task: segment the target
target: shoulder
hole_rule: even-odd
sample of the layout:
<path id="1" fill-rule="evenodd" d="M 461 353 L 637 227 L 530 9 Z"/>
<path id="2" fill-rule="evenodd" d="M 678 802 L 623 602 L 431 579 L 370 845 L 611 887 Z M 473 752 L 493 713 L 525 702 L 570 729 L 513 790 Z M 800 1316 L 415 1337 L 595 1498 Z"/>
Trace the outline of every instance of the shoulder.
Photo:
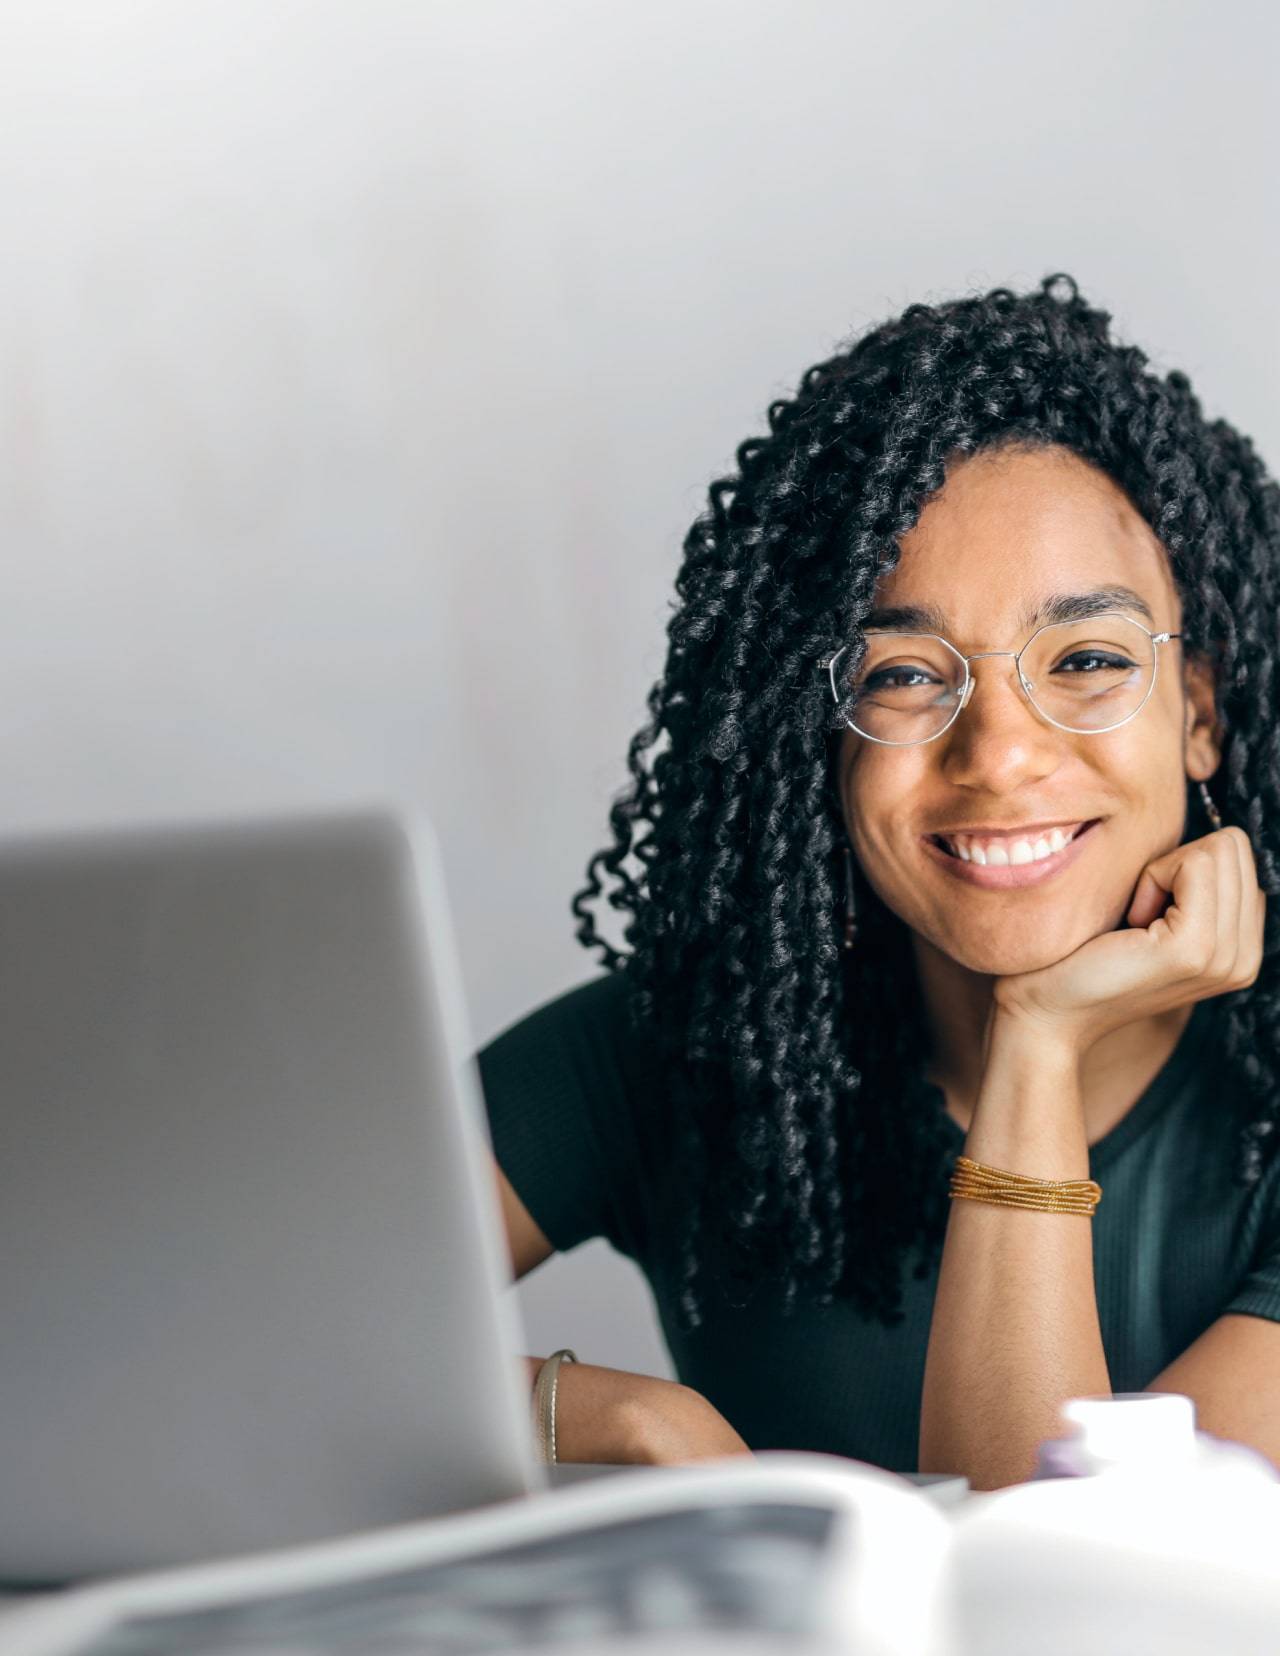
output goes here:
<path id="1" fill-rule="evenodd" d="M 636 1258 L 647 1228 L 643 1200 L 652 1160 L 652 1104 L 657 1090 L 650 1045 L 633 1030 L 628 986 L 623 973 L 604 973 L 548 999 L 504 1029 L 478 1052 L 477 1060 L 494 1149 L 500 1165 L 548 1239 L 561 1251 L 592 1235 L 603 1235 Z"/>
<path id="2" fill-rule="evenodd" d="M 518 1054 L 525 1058 L 541 1053 L 570 1056 L 576 1052 L 585 1055 L 613 1050 L 617 1057 L 624 1058 L 628 1047 L 634 1044 L 627 984 L 623 972 L 605 972 L 546 1000 L 505 1027 L 479 1051 L 482 1065 L 488 1057 Z"/>

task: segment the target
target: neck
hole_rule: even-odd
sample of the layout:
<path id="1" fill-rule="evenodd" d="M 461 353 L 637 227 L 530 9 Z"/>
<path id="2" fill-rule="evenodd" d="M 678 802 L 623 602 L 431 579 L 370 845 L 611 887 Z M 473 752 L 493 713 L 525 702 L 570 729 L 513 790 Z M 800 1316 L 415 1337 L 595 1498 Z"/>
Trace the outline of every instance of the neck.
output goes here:
<path id="1" fill-rule="evenodd" d="M 913 934 L 912 945 L 930 1045 L 924 1075 L 944 1092 L 948 1113 L 968 1131 L 982 1080 L 988 1027 L 993 1008 L 992 993 L 995 977 L 970 971 Z M 1194 1008 L 1189 1005 L 1130 1023 L 1100 1039 L 1081 1059 L 1081 1083 L 1088 1141 L 1095 1144 L 1133 1107 L 1173 1052 Z"/>

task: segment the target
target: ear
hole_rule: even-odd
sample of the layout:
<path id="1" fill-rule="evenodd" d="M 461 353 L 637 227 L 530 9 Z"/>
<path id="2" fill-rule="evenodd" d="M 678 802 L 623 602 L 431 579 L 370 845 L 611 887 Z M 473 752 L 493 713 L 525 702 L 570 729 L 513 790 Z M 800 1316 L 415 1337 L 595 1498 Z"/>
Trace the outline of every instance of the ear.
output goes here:
<path id="1" fill-rule="evenodd" d="M 1205 781 L 1216 772 L 1221 761 L 1222 735 L 1216 704 L 1216 681 L 1212 663 L 1203 655 L 1197 654 L 1184 657 L 1184 693 L 1185 699 L 1184 748 L 1186 772 L 1191 781 Z"/>

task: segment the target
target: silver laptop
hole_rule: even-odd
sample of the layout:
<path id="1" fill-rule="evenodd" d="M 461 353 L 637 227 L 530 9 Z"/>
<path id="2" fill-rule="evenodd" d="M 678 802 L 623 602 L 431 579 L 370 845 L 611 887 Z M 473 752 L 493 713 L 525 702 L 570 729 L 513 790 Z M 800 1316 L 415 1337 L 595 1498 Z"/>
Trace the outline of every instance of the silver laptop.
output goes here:
<path id="1" fill-rule="evenodd" d="M 437 851 L 427 825 L 374 814 L 0 842 L 0 1582 L 60 1581 L 288 1545 L 516 1497 L 541 1485 L 533 1447 L 506 1261 Z"/>

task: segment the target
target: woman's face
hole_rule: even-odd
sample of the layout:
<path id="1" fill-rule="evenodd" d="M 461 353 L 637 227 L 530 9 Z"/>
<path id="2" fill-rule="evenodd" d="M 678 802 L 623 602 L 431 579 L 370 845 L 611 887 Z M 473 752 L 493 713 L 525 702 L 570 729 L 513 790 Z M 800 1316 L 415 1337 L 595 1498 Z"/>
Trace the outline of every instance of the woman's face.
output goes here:
<path id="1" fill-rule="evenodd" d="M 1001 655 L 970 663 L 974 684 L 968 704 L 942 736 L 920 745 L 890 747 L 846 731 L 838 748 L 838 781 L 849 841 L 870 886 L 921 940 L 975 973 L 1008 975 L 1045 966 L 1121 923 L 1144 865 L 1182 841 L 1188 776 L 1199 781 L 1216 769 L 1212 681 L 1206 669 L 1185 659 L 1180 640 L 1158 645 L 1155 686 L 1146 704 L 1125 724 L 1099 734 L 1081 734 L 1055 727 L 1036 714 L 1018 685 L 1013 658 Z M 1032 631 L 1021 619 L 1051 597 L 1120 585 L 1143 597 L 1153 618 L 1125 609 L 1152 632 L 1181 631 L 1181 607 L 1163 548 L 1117 484 L 1066 449 L 1021 449 L 986 452 L 960 461 L 901 542 L 901 562 L 876 588 L 875 607 L 930 605 L 946 620 L 935 629 L 962 653 L 1020 649 Z M 994 872 L 991 840 L 1003 840 L 1006 855 L 1023 830 L 1029 843 L 1098 819 L 1044 876 L 1017 886 L 984 886 L 958 872 L 971 867 L 934 844 L 932 835 L 976 830 Z M 1016 858 L 997 878 L 1024 877 Z"/>

